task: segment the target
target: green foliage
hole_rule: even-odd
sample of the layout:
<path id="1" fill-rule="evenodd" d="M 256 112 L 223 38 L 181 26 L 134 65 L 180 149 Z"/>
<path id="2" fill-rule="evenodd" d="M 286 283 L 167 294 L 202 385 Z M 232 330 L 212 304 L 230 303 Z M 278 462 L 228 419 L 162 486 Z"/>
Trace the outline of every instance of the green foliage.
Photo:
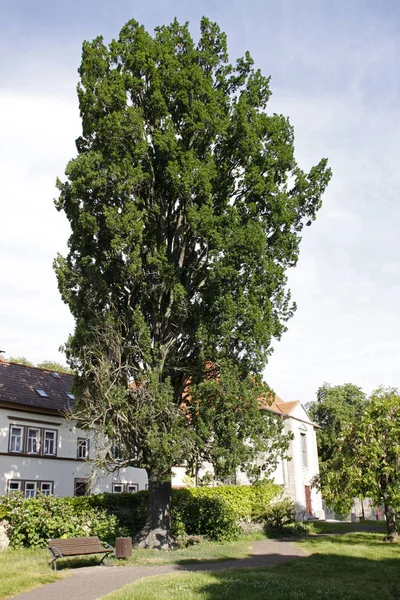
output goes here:
<path id="1" fill-rule="evenodd" d="M 173 524 L 176 518 L 183 527 L 188 535 L 205 535 L 214 540 L 234 539 L 239 535 L 238 520 L 251 520 L 258 506 L 268 507 L 276 495 L 280 493 L 280 487 L 267 481 L 253 486 L 222 486 L 211 488 L 197 488 L 173 490 L 172 499 Z"/>
<path id="2" fill-rule="evenodd" d="M 264 367 L 274 338 L 279 340 L 294 309 L 286 284 L 286 269 L 297 264 L 302 228 L 314 220 L 331 175 L 324 158 L 306 174 L 297 165 L 294 156 L 294 133 L 288 119 L 278 114 L 267 114 L 266 107 L 270 96 L 269 79 L 256 70 L 249 53 L 230 66 L 225 36 L 216 24 L 203 17 L 197 44 L 190 35 L 188 24 L 173 23 L 157 28 L 153 36 L 132 19 L 107 47 L 101 36 L 83 45 L 78 92 L 83 134 L 77 140 L 77 156 L 67 164 L 65 182 L 57 181 L 60 194 L 55 206 L 66 214 L 72 228 L 68 255 L 54 261 L 60 292 L 76 320 L 76 328 L 66 347 L 69 363 L 81 376 L 76 392 L 89 426 L 104 411 L 107 433 L 120 437 L 129 459 L 166 478 L 174 465 L 190 460 L 196 447 L 201 447 L 221 473 L 249 461 L 249 441 L 254 440 L 256 448 L 269 449 L 267 438 L 275 431 L 258 412 L 257 386 L 249 383 L 249 374 L 259 375 Z M 202 398 L 199 419 L 195 411 L 186 419 L 180 410 L 188 380 L 199 385 L 197 395 Z M 217 400 L 212 387 L 202 386 L 210 364 L 219 365 L 223 389 Z M 208 410 L 211 393 L 216 401 L 214 419 Z M 127 388 L 132 378 L 141 385 Z M 121 432 L 124 420 L 132 426 Z M 111 403 L 113 410 L 102 410 Z"/>
<path id="3" fill-rule="evenodd" d="M 347 512 L 351 506 L 354 497 L 370 497 L 376 505 L 384 504 L 388 536 L 397 538 L 397 523 L 396 514 L 400 508 L 400 479 L 399 475 L 400 453 L 400 396 L 398 390 L 389 388 L 381 388 L 374 392 L 364 404 L 363 409 L 358 418 L 347 424 L 338 440 L 338 451 L 335 456 L 329 463 L 330 467 L 323 490 L 327 502 L 340 512 Z"/>
<path id="4" fill-rule="evenodd" d="M 35 365 L 33 362 L 24 357 L 9 357 L 4 360 L 6 360 L 13 363 L 22 364 L 22 365 L 36 367 L 57 372 L 73 374 L 73 371 L 67 366 L 55 361 L 49 360 L 45 360 Z"/>
<path id="5" fill-rule="evenodd" d="M 133 536 L 141 530 L 146 520 L 148 492 L 144 490 L 134 494 L 104 494 L 70 498 L 59 498 L 48 496 L 25 500 L 21 494 L 0 497 L 0 514 L 11 524 L 12 530 L 11 544 L 15 547 L 27 546 L 44 547 L 49 539 L 63 536 L 72 537 L 98 535 L 101 539 L 114 543 L 116 535 L 126 535 Z M 201 535 L 213 540 L 224 540 L 235 539 L 239 535 L 238 520 L 251 518 L 257 507 L 267 507 L 280 491 L 279 486 L 265 482 L 254 486 L 223 486 L 215 488 L 198 488 L 176 489 L 172 490 L 172 529 L 173 537 L 178 538 L 187 535 Z"/>
<path id="6" fill-rule="evenodd" d="M 316 401 L 309 404 L 307 408 L 310 416 L 320 427 L 317 433 L 318 448 L 320 463 L 322 464 L 334 457 L 338 447 L 336 442 L 341 436 L 344 430 L 349 424 L 359 417 L 366 403 L 366 398 L 364 392 L 358 387 L 352 384 L 347 384 L 335 386 L 326 383 L 318 389 Z"/>
<path id="7" fill-rule="evenodd" d="M 11 526 L 11 545 L 15 548 L 24 546 L 38 548 L 47 546 L 48 539 L 63 537 L 83 537 L 94 535 L 105 541 L 114 541 L 117 530 L 118 521 L 116 517 L 106 511 L 77 503 L 74 498 L 57 498 L 50 496 L 42 496 L 37 499 L 24 499 L 21 494 L 0 497 L 0 506 Z"/>
<path id="8" fill-rule="evenodd" d="M 358 387 L 352 384 L 347 384 L 335 386 L 326 383 L 318 389 L 316 401 L 310 403 L 307 407 L 311 418 L 321 427 L 317 431 L 317 437 L 320 472 L 314 483 L 320 487 L 327 504 L 340 514 L 346 514 L 350 510 L 354 499 L 348 495 L 346 490 L 338 496 L 337 490 L 332 478 L 332 474 L 338 467 L 336 463 L 341 460 L 341 448 L 338 442 L 343 436 L 350 424 L 358 420 L 364 409 L 367 402 L 364 392 Z"/>
<path id="9" fill-rule="evenodd" d="M 60 363 L 56 361 L 46 360 L 44 360 L 36 365 L 37 367 L 56 372 L 62 373 L 73 374 L 73 371 L 67 366 Z"/>
<path id="10" fill-rule="evenodd" d="M 60 194 L 55 206 L 64 212 L 72 229 L 67 257 L 57 256 L 55 267 L 60 292 L 77 325 L 65 348 L 70 366 L 81 375 L 75 385 L 80 425 L 114 438 L 123 450 L 122 464 L 144 467 L 155 482 L 170 481 L 172 467 L 185 463 L 192 466 L 210 460 L 218 477 L 232 475 L 238 466 L 246 471 L 260 452 L 270 456 L 264 467 L 267 475 L 289 443 L 278 421 L 259 411 L 260 380 L 274 339 L 279 339 L 295 309 L 286 286 L 286 270 L 296 265 L 303 228 L 314 220 L 331 173 L 324 158 L 306 174 L 294 159 L 294 133 L 287 117 L 267 113 L 270 80 L 255 68 L 249 53 L 230 65 L 225 35 L 216 24 L 203 17 L 197 44 L 191 37 L 188 24 L 180 25 L 176 20 L 150 34 L 133 19 L 107 47 L 102 37 L 83 44 L 78 91 L 83 134 L 77 140 L 77 156 L 66 165 L 66 181 L 57 183 Z M 161 515 L 149 515 L 159 530 Z M 186 392 L 189 382 L 192 388 L 191 399 Z"/>
<path id="11" fill-rule="evenodd" d="M 190 494 L 195 498 L 210 497 L 220 497 L 231 507 L 235 514 L 237 519 L 243 519 L 241 520 L 251 519 L 257 507 L 264 508 L 268 507 L 273 499 L 280 493 L 281 489 L 278 485 L 267 481 L 263 481 L 251 486 L 221 486 L 210 488 L 195 488 L 190 490 Z M 181 493 L 181 490 L 175 492 Z"/>
<path id="12" fill-rule="evenodd" d="M 34 363 L 27 359 L 26 357 L 22 356 L 18 357 L 14 357 L 10 356 L 11 357 L 6 357 L 5 360 L 9 362 L 20 364 L 27 366 L 34 366 Z"/>
<path id="13" fill-rule="evenodd" d="M 271 503 L 263 512 L 259 512 L 255 515 L 258 521 L 264 522 L 267 528 L 270 528 L 274 530 L 283 531 L 285 526 L 294 524 L 295 518 L 295 507 L 292 501 L 285 497 L 281 497 L 281 498 Z"/>
<path id="14" fill-rule="evenodd" d="M 148 491 L 143 490 L 133 494 L 129 493 L 115 494 L 105 493 L 97 495 L 86 496 L 79 499 L 83 507 L 88 506 L 104 510 L 116 516 L 118 520 L 121 535 L 129 536 L 133 536 L 141 530 L 146 520 L 148 501 Z"/>

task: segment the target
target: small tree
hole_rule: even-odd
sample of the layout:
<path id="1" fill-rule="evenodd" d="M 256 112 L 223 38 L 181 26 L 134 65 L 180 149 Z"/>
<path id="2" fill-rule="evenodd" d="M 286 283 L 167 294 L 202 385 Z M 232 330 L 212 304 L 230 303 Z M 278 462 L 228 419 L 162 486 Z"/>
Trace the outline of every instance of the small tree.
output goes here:
<path id="1" fill-rule="evenodd" d="M 325 501 L 332 496 L 330 488 L 331 473 L 335 466 L 335 461 L 340 450 L 338 441 L 344 434 L 347 427 L 359 417 L 366 403 L 365 394 L 360 388 L 352 384 L 347 384 L 332 386 L 325 382 L 318 390 L 316 401 L 310 403 L 307 407 L 310 416 L 320 427 L 317 431 L 317 437 L 319 461 L 319 475 L 315 483 L 321 488 Z M 348 499 L 345 494 L 346 499 L 341 501 L 339 513 L 347 512 L 349 505 Z M 335 486 L 333 495 L 336 507 L 338 507 L 337 491 Z"/>
<path id="2" fill-rule="evenodd" d="M 324 494 L 328 502 L 341 511 L 349 510 L 355 496 L 369 497 L 378 505 L 383 504 L 386 518 L 388 541 L 398 541 L 398 532 L 397 513 L 400 507 L 400 396 L 396 389 L 382 389 L 376 391 L 365 404 L 364 409 L 358 419 L 348 423 L 341 438 L 338 439 L 338 451 L 330 463 Z"/>
<path id="3" fill-rule="evenodd" d="M 264 392 L 260 377 L 275 337 L 279 340 L 294 309 L 286 286 L 286 269 L 297 264 L 302 228 L 314 219 L 331 174 L 324 159 L 306 175 L 294 160 L 293 130 L 286 117 L 266 114 L 270 81 L 255 69 L 248 53 L 233 66 L 228 61 L 226 38 L 216 25 L 203 17 L 199 42 L 195 44 L 186 25 L 173 24 L 157 28 L 154 37 L 135 21 L 128 22 L 107 48 L 101 37 L 84 43 L 78 90 L 83 135 L 77 139 L 78 156 L 69 163 L 56 207 L 64 211 L 72 227 L 67 258 L 59 256 L 55 265 L 61 294 L 76 319 L 76 328 L 66 347 L 69 364 L 81 374 L 76 388 L 81 424 L 99 428 L 120 447 L 124 463 L 146 468 L 149 479 L 149 514 L 141 539 L 143 545 L 163 547 L 169 543 L 171 473 L 173 466 L 186 462 L 195 469 L 202 459 L 212 460 L 218 478 L 228 475 L 239 466 L 246 468 L 259 450 L 284 452 L 287 444 L 278 421 L 259 409 L 259 396 Z"/>

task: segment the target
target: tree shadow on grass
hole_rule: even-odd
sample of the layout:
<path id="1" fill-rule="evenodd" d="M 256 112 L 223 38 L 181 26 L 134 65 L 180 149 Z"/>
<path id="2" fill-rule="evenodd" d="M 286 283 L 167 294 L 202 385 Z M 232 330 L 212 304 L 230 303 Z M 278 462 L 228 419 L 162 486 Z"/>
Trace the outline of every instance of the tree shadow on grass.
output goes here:
<path id="1" fill-rule="evenodd" d="M 57 560 L 57 571 L 61 571 L 67 569 L 78 569 L 83 567 L 94 566 L 99 566 L 102 556 L 90 555 L 92 556 L 86 556 L 66 558 L 61 558 Z"/>
<path id="2" fill-rule="evenodd" d="M 307 600 L 311 599 L 338 600 L 400 600 L 400 559 L 371 560 L 363 558 L 322 554 L 316 554 L 301 560 L 293 561 L 271 568 L 252 570 L 237 570 L 216 572 L 211 574 L 214 581 L 196 589 L 201 598 L 205 600 L 277 600 Z"/>

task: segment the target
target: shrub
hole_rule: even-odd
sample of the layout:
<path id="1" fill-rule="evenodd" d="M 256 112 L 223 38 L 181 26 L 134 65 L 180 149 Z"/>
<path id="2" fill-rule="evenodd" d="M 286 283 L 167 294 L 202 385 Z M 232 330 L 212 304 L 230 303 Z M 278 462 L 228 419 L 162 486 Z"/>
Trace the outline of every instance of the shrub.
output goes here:
<path id="1" fill-rule="evenodd" d="M 282 495 L 280 498 L 270 503 L 268 507 L 261 512 L 256 513 L 255 517 L 257 521 L 263 521 L 268 529 L 270 528 L 274 530 L 283 531 L 284 527 L 295 522 L 295 507 L 292 501 Z"/>
<path id="2" fill-rule="evenodd" d="M 105 510 L 88 506 L 78 511 L 69 498 L 57 498 L 49 496 L 42 496 L 36 499 L 24 499 L 21 494 L 13 494 L 1 499 L 1 508 L 7 510 L 6 519 L 10 523 L 11 533 L 11 546 L 16 547 L 26 546 L 35 548 L 46 547 L 49 538 L 68 537 L 83 537 L 94 535 L 105 541 L 114 541 L 115 535 L 118 530 L 118 521 L 116 517 Z"/>
<path id="3" fill-rule="evenodd" d="M 134 494 L 115 494 L 105 493 L 97 495 L 68 498 L 61 498 L 46 496 L 35 499 L 24 500 L 21 494 L 0 497 L 0 515 L 8 520 L 12 529 L 11 542 L 14 547 L 26 546 L 41 547 L 46 545 L 48 538 L 98 535 L 100 539 L 113 543 L 116 536 L 133 536 L 140 531 L 146 520 L 148 496 L 148 491 L 141 491 Z M 205 536 L 213 540 L 229 540 L 237 538 L 240 533 L 238 522 L 254 520 L 254 515 L 267 514 L 271 502 L 280 491 L 279 486 L 267 482 L 249 486 L 224 486 L 213 488 L 189 488 L 172 490 L 172 535 L 175 539 L 182 540 L 187 536 Z"/>
<path id="4" fill-rule="evenodd" d="M 205 535 L 210 539 L 218 541 L 236 539 L 240 533 L 235 512 L 225 499 L 215 494 L 195 494 L 193 489 L 184 489 L 180 490 L 173 490 L 172 503 L 172 507 L 173 521 L 178 521 L 181 525 L 181 534 L 183 529 L 189 535 Z"/>
<path id="5" fill-rule="evenodd" d="M 253 515 L 257 510 L 262 512 L 267 509 L 273 499 L 277 496 L 281 494 L 281 488 L 277 485 L 268 481 L 263 481 L 250 486 L 241 485 L 235 486 L 220 486 L 211 488 L 205 487 L 186 489 L 174 490 L 174 494 L 179 504 L 186 500 L 181 497 L 189 494 L 194 498 L 212 498 L 217 497 L 222 499 L 233 511 L 237 520 L 252 520 Z"/>

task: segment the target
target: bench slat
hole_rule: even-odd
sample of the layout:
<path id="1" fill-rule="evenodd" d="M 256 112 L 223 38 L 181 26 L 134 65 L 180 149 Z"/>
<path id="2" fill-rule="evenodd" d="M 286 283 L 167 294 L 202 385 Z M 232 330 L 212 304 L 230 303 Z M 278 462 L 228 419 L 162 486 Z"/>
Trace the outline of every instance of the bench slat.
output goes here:
<path id="1" fill-rule="evenodd" d="M 57 553 L 61 552 L 65 556 L 86 554 L 103 553 L 109 552 L 109 549 L 104 548 L 99 539 L 92 536 L 93 537 L 81 538 L 62 538 L 49 540 L 49 547 L 56 551 Z"/>

